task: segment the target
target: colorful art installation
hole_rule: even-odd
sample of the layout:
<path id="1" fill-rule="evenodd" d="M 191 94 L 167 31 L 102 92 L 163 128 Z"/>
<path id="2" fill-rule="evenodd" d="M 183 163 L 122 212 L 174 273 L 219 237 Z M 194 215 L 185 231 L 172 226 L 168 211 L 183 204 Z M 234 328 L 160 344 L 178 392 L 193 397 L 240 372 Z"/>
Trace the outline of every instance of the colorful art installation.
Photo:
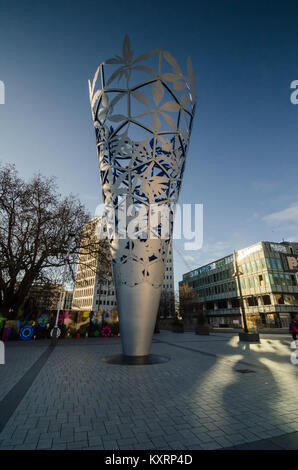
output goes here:
<path id="1" fill-rule="evenodd" d="M 106 312 L 105 311 L 103 315 L 103 319 L 106 323 L 110 323 L 113 322 L 113 315 L 111 311 L 107 311 Z"/>
<path id="2" fill-rule="evenodd" d="M 94 313 L 90 316 L 90 320 L 93 325 L 98 325 L 102 323 L 102 314 L 99 312 L 92 312 Z"/>
<path id="3" fill-rule="evenodd" d="M 34 332 L 34 326 L 30 325 L 25 325 L 20 328 L 19 338 L 22 340 L 30 340 L 33 338 Z"/>
<path id="4" fill-rule="evenodd" d="M 104 326 L 106 327 L 103 327 L 101 331 L 101 335 L 105 337 L 111 336 L 111 328 L 108 326 Z"/>
<path id="5" fill-rule="evenodd" d="M 40 316 L 38 320 L 38 323 L 40 327 L 46 327 L 46 324 L 47 326 L 49 320 L 47 315 L 45 314 L 44 314 Z"/>
<path id="6" fill-rule="evenodd" d="M 101 336 L 101 329 L 108 323 L 112 331 L 111 336 L 119 332 L 117 311 L 84 311 L 61 311 L 59 331 L 60 337 L 75 337 L 79 333 L 81 337 L 93 337 L 96 330 L 98 330 L 97 336 Z M 0 316 L 0 341 L 4 335 L 5 341 L 16 339 L 29 340 L 35 338 L 42 339 L 47 338 L 51 335 L 51 331 L 56 312 L 54 311 L 41 312 L 27 324 L 23 321 L 17 320 L 10 322 L 10 327 L 5 329 L 5 320 L 3 316 Z M 105 319 L 103 318 L 105 313 Z"/>

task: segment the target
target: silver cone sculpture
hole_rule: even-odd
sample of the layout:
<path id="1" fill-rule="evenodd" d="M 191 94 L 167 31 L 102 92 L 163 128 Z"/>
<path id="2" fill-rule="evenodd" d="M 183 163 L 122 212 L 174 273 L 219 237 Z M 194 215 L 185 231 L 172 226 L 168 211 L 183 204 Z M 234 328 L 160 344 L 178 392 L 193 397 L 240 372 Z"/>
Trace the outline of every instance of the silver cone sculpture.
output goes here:
<path id="1" fill-rule="evenodd" d="M 96 137 L 101 182 L 106 213 L 112 215 L 108 220 L 108 227 L 122 343 L 123 354 L 127 356 L 145 356 L 149 354 L 161 293 L 168 247 L 172 236 L 173 216 L 181 185 L 195 107 L 194 75 L 190 57 L 187 61 L 187 75 L 183 74 L 176 60 L 166 51 L 158 49 L 142 54 L 135 58 L 127 35 L 123 44 L 122 56 L 117 55 L 101 64 L 89 84 L 90 102 Z"/>

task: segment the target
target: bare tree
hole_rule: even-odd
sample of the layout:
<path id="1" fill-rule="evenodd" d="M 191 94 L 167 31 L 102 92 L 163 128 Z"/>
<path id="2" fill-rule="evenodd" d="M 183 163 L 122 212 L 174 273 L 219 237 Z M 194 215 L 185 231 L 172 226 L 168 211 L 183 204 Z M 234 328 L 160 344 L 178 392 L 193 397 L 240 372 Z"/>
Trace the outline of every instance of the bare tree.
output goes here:
<path id="1" fill-rule="evenodd" d="M 27 298 L 30 288 L 35 283 L 47 282 L 57 276 L 57 271 L 67 262 L 70 267 L 75 267 L 79 256 L 83 228 L 90 218 L 83 205 L 72 195 L 63 198 L 58 192 L 55 180 L 38 174 L 28 182 L 24 181 L 19 175 L 14 165 L 0 166 L 0 311 L 8 318 L 13 319 L 17 317 Z M 86 234 L 84 240 L 84 249 L 89 251 L 89 255 L 102 257 L 102 265 L 108 266 L 109 262 L 107 258 L 106 241 L 99 241 Z M 66 261 L 65 257 L 69 246 L 71 246 L 70 256 Z"/>
<path id="2" fill-rule="evenodd" d="M 191 301 L 197 297 L 198 297 L 198 295 L 194 289 L 186 283 L 184 283 L 179 285 L 179 309 L 180 315 L 182 318 L 186 318 L 192 309 L 192 305 Z"/>
<path id="3" fill-rule="evenodd" d="M 174 291 L 164 289 L 161 294 L 158 313 L 158 317 L 165 317 L 169 316 L 174 317 L 175 311 L 175 300 Z"/>

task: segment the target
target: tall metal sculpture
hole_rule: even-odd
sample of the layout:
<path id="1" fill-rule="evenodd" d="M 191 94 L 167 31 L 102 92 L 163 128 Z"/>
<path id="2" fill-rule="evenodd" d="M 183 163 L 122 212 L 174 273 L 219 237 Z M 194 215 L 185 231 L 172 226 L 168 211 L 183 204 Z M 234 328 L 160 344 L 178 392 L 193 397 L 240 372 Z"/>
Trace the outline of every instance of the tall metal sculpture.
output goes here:
<path id="1" fill-rule="evenodd" d="M 114 226 L 110 225 L 110 244 L 119 316 L 123 352 L 125 356 L 145 357 L 149 354 L 161 293 L 168 247 L 172 232 L 174 206 L 178 199 L 189 141 L 196 100 L 193 69 L 189 57 L 187 61 L 187 75 L 183 74 L 176 60 L 166 51 L 158 49 L 134 57 L 128 36 L 124 39 L 122 57 L 117 55 L 101 64 L 89 84 L 90 101 L 95 130 L 103 198 L 107 212 L 112 209 L 115 213 Z M 162 219 L 153 216 L 159 208 L 168 208 L 169 229 L 163 233 Z M 133 218 L 141 213 L 146 224 L 135 225 L 134 236 L 126 235 Z M 129 214 L 124 225 L 121 217 L 128 209 Z"/>

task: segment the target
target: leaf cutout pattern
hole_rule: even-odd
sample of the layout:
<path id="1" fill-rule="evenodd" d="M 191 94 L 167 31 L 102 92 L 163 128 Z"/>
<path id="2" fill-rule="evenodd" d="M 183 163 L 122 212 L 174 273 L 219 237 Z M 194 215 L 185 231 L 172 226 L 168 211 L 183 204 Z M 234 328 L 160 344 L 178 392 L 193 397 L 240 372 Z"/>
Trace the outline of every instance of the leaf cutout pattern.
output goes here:
<path id="1" fill-rule="evenodd" d="M 178 103 L 174 101 L 169 101 L 165 103 L 159 108 L 162 110 L 170 112 L 178 112 L 180 109 L 180 107 Z"/>
<path id="2" fill-rule="evenodd" d="M 158 106 L 164 95 L 164 88 L 160 81 L 159 80 L 155 82 L 154 82 L 152 86 L 152 93 L 155 104 Z"/>
<path id="3" fill-rule="evenodd" d="M 153 120 L 152 121 L 152 125 L 154 130 L 157 131 L 161 128 L 161 122 L 157 114 L 158 113 L 154 114 Z"/>
<path id="4" fill-rule="evenodd" d="M 131 62 L 133 57 L 133 52 L 130 47 L 130 41 L 128 35 L 126 35 L 124 39 L 123 46 L 123 54 L 124 62 L 127 63 Z"/>
<path id="5" fill-rule="evenodd" d="M 140 65 L 139 66 L 135 66 L 134 65 L 133 70 L 138 70 L 143 71 L 153 76 L 156 76 L 157 75 L 155 71 L 152 69 L 146 66 Z"/>
<path id="6" fill-rule="evenodd" d="M 187 60 L 187 74 L 183 75 L 181 68 L 171 54 L 158 48 L 140 55 L 135 59 L 128 35 L 124 37 L 121 54 L 107 60 L 98 67 L 93 79 L 88 82 L 91 107 L 96 139 L 103 197 L 106 208 L 119 208 L 123 197 L 149 211 L 149 204 L 165 204 L 170 207 L 177 202 L 184 170 L 194 111 L 195 99 L 194 74 L 191 61 Z M 111 241 L 111 251 L 115 270 L 116 282 L 133 286 L 141 282 L 146 282 L 155 287 L 161 287 L 151 269 L 154 258 L 162 267 L 166 258 L 168 240 L 158 240 L 160 251 L 156 251 L 150 241 L 145 243 L 137 238 L 136 240 L 124 241 L 119 250 Z M 145 107 L 143 113 L 138 116 L 132 116 L 133 110 L 140 108 L 139 103 Z M 138 83 L 139 72 L 145 72 L 145 81 Z M 105 83 L 101 83 L 101 73 L 106 78 Z M 158 226 L 153 229 L 159 238 Z M 117 86 L 120 79 L 122 87 Z"/>
<path id="7" fill-rule="evenodd" d="M 163 112 L 161 112 L 161 114 L 170 126 L 174 129 L 176 129 L 177 125 L 177 124 L 171 116 Z"/>
<path id="8" fill-rule="evenodd" d="M 177 62 L 174 58 L 169 52 L 165 51 L 163 51 L 163 54 L 168 63 L 172 66 L 173 71 L 177 74 L 181 74 L 182 76 L 182 72 L 180 68 L 180 67 Z"/>
<path id="9" fill-rule="evenodd" d="M 141 54 L 134 62 L 134 64 L 137 63 L 141 62 L 148 59 L 149 58 L 157 54 L 160 50 L 161 49 L 157 49 Z"/>
<path id="10" fill-rule="evenodd" d="M 141 92 L 137 91 L 133 91 L 135 92 L 132 92 L 132 96 L 141 103 L 147 105 L 150 109 L 151 107 L 151 105 L 149 100 L 145 94 Z"/>

